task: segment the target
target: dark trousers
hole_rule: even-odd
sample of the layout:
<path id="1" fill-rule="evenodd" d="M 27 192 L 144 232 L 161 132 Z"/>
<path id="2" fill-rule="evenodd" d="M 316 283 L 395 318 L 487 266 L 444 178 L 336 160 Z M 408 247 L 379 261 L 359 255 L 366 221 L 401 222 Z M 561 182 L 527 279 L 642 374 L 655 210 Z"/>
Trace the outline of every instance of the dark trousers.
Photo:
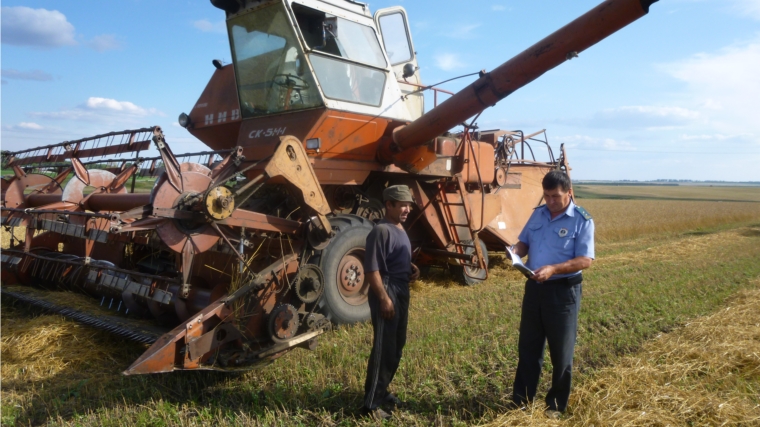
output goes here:
<path id="1" fill-rule="evenodd" d="M 380 311 L 380 301 L 370 290 L 368 298 L 373 328 L 373 345 L 369 360 L 365 385 L 365 392 L 364 407 L 371 410 L 381 405 L 388 394 L 388 387 L 395 374 L 400 362 L 407 332 L 409 299 L 408 284 L 404 283 L 386 285 L 386 291 L 394 304 L 395 314 L 392 319 L 382 319 Z"/>
<path id="2" fill-rule="evenodd" d="M 579 280 L 563 280 L 538 283 L 532 280 L 527 281 L 523 300 L 518 349 L 519 358 L 513 391 L 513 399 L 518 405 L 532 401 L 535 397 L 543 365 L 545 345 L 548 341 L 551 362 L 553 367 L 551 387 L 545 399 L 548 408 L 562 412 L 566 410 L 571 388 L 573 355 L 577 332 L 578 316 L 581 301 L 582 285 Z"/>

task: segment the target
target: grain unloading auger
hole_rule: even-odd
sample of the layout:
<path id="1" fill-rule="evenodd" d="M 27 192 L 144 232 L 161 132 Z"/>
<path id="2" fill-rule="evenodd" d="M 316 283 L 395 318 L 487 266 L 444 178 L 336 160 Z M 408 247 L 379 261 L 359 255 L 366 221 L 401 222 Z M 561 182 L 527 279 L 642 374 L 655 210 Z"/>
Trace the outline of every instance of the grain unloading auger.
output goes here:
<path id="1" fill-rule="evenodd" d="M 515 241 L 532 208 L 541 201 L 540 179 L 552 168 L 570 169 L 563 149 L 556 160 L 542 131 L 528 136 L 519 131 L 480 131 L 471 123 L 456 135 L 448 132 L 534 79 L 647 13 L 654 0 L 608 0 L 487 74 L 483 72 L 475 82 L 424 114 L 422 91 L 444 92 L 421 84 L 404 9 L 396 7 L 370 14 L 366 5 L 350 0 L 211 0 L 226 13 L 234 63 L 225 66 L 215 60 L 216 71 L 191 112 L 180 116 L 180 124 L 214 151 L 174 156 L 159 127 L 130 130 L 28 150 L 3 153 L 3 165 L 15 174 L 2 182 L 3 226 L 26 229 L 2 254 L 2 293 L 152 346 L 125 373 L 167 372 L 178 369 L 242 369 L 270 360 L 295 347 L 313 347 L 316 337 L 334 323 L 351 323 L 369 317 L 363 268 L 364 242 L 374 220 L 382 216 L 381 189 L 390 184 L 407 184 L 418 202 L 407 225 L 417 264 L 450 267 L 471 285 L 488 277 L 488 251 L 500 251 Z M 546 143 L 550 160 L 537 161 L 531 146 Z M 139 192 L 149 175 L 157 177 L 149 192 Z M 159 155 L 145 159 L 138 155 L 152 147 Z M 61 290 L 74 290 L 87 296 L 79 298 Z"/>

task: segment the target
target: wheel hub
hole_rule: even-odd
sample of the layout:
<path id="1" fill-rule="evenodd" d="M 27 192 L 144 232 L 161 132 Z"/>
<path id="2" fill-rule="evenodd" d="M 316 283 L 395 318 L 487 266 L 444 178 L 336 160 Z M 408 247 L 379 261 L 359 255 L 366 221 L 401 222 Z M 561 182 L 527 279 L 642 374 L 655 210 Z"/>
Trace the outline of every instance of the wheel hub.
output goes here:
<path id="1" fill-rule="evenodd" d="M 339 264 L 338 273 L 340 286 L 339 290 L 342 298 L 348 303 L 352 305 L 360 305 L 367 301 L 367 296 L 365 282 L 365 276 L 363 264 L 363 251 L 356 250 L 346 254 Z"/>
<path id="2" fill-rule="evenodd" d="M 217 186 L 208 192 L 205 196 L 204 205 L 207 214 L 211 219 L 220 220 L 228 218 L 231 215 L 235 208 L 234 198 L 230 189 L 223 186 Z"/>
<path id="3" fill-rule="evenodd" d="M 194 163 L 180 163 L 183 192 L 178 191 L 168 180 L 166 173 L 161 176 L 154 187 L 151 198 L 151 203 L 154 208 L 162 208 L 182 210 L 193 210 L 192 206 L 196 205 L 208 189 L 211 179 L 209 175 L 210 170 L 204 166 Z M 155 229 L 162 240 L 169 248 L 178 253 L 182 253 L 185 244 L 188 240 L 192 241 L 194 252 L 199 253 L 207 251 L 219 240 L 219 236 L 214 232 L 210 225 L 191 221 L 171 219 L 167 221 L 161 226 Z"/>

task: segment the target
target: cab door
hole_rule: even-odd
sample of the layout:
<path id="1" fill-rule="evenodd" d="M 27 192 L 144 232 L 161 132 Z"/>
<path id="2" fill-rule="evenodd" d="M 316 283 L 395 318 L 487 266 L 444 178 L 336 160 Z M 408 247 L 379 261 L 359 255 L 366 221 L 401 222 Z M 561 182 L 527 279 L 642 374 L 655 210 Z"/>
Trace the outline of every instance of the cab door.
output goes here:
<path id="1" fill-rule="evenodd" d="M 417 66 L 417 61 L 411 36 L 406 12 L 403 7 L 395 6 L 389 8 L 381 9 L 375 12 L 374 19 L 379 32 L 387 55 L 391 63 L 393 72 L 403 94 L 407 95 L 405 103 L 413 119 L 420 117 L 424 112 L 424 96 L 422 92 L 411 94 L 419 88 L 413 84 L 422 84 Z M 405 80 L 411 84 L 404 83 L 403 69 L 406 64 L 412 64 L 415 70 L 414 74 Z"/>

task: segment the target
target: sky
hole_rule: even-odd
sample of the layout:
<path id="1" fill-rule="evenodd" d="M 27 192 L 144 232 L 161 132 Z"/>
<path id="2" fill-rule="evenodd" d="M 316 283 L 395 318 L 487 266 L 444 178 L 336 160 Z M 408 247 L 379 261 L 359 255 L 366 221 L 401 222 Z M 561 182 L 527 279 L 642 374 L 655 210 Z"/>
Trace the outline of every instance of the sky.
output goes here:
<path id="1" fill-rule="evenodd" d="M 565 144 L 575 180 L 652 180 L 656 179 L 760 181 L 760 0 L 661 0 L 652 6 L 649 14 L 530 83 L 485 112 L 476 120 L 481 129 L 523 130 L 527 133 L 545 129 L 555 153 Z M 222 12 L 205 0 L 6 0 L 2 2 L 0 146 L 7 151 L 86 137 L 106 132 L 160 125 L 175 153 L 205 150 L 205 146 L 177 124 L 178 114 L 191 110 L 214 70 L 211 60 L 232 61 Z M 601 0 L 473 0 L 466 2 L 455 0 L 381 0 L 369 2 L 371 11 L 400 4 L 407 10 L 423 83 L 430 84 L 497 66 L 597 5 Z M 476 77 L 467 77 L 440 86 L 454 92 L 470 84 Z"/>

